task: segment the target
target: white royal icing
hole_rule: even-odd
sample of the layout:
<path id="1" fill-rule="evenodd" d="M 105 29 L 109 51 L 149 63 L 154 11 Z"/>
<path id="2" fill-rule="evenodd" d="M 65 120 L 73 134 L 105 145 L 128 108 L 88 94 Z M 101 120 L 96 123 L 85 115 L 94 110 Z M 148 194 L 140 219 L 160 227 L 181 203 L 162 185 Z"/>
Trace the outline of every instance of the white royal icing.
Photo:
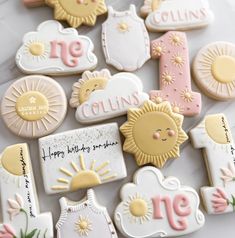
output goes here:
<path id="1" fill-rule="evenodd" d="M 107 86 L 102 90 L 97 90 L 92 93 L 87 101 L 78 106 L 76 113 L 76 118 L 79 122 L 84 123 L 89 123 L 96 122 L 112 118 L 126 114 L 129 108 L 137 108 L 142 105 L 145 101 L 149 99 L 149 95 L 143 92 L 143 86 L 141 81 L 136 75 L 129 73 L 119 73 L 114 75 L 109 79 L 107 81 Z"/>
<path id="2" fill-rule="evenodd" d="M 30 237 L 47 238 L 53 238 L 53 225 L 52 216 L 49 212 L 41 214 L 40 213 L 38 205 L 38 201 L 31 164 L 29 152 L 27 144 L 18 144 L 7 147 L 0 156 L 0 185 L 1 207 L 2 205 L 1 211 L 3 219 L 3 224 L 0 224 L 0 237 L 2 238 L 6 237 L 19 238 L 19 237 L 26 238 Z"/>
<path id="3" fill-rule="evenodd" d="M 78 237 L 97 238 L 97 234 L 103 238 L 117 238 L 117 235 L 114 226 L 110 217 L 105 207 L 99 205 L 96 200 L 94 192 L 92 189 L 89 189 L 85 198 L 78 202 L 70 201 L 64 197 L 60 199 L 61 210 L 61 214 L 56 226 L 57 232 L 57 238 L 61 238 L 68 237 L 72 238 L 74 237 Z"/>
<path id="4" fill-rule="evenodd" d="M 122 149 L 118 125 L 114 122 L 109 124 L 101 125 L 69 131 L 54 135 L 49 136 L 39 139 L 40 161 L 42 169 L 45 190 L 49 194 L 66 192 L 71 191 L 75 191 L 81 188 L 87 188 L 96 186 L 101 184 L 118 180 L 126 177 L 126 169 Z"/>
<path id="5" fill-rule="evenodd" d="M 116 226 L 123 235 L 127 237 L 134 238 L 161 237 L 168 237 L 184 235 L 191 233 L 199 229 L 204 225 L 205 219 L 203 214 L 199 209 L 199 197 L 195 190 L 190 187 L 182 186 L 177 178 L 173 177 L 164 178 L 160 170 L 149 166 L 139 169 L 136 173 L 134 177 L 133 183 L 129 183 L 123 186 L 121 190 L 121 202 L 116 209 L 114 217 Z"/>
<path id="6" fill-rule="evenodd" d="M 111 7 L 108 8 L 108 19 L 103 23 L 102 28 L 102 41 L 103 49 L 107 64 L 111 64 L 116 68 L 121 71 L 134 71 L 142 67 L 145 62 L 150 58 L 150 42 L 148 33 L 144 24 L 143 20 L 137 16 L 135 6 L 130 4 L 130 9 L 126 11 L 120 12 L 116 11 Z"/>
<path id="7" fill-rule="evenodd" d="M 150 31 L 159 31 L 180 30 L 185 30 L 203 27 L 208 25 L 214 20 L 214 15 L 210 8 L 208 0 L 165 0 L 160 4 L 159 8 L 148 15 L 145 22 L 147 27 Z"/>
<path id="8" fill-rule="evenodd" d="M 16 62 L 18 67 L 24 72 L 30 74 L 37 74 L 60 75 L 79 73 L 96 67 L 98 61 L 93 52 L 94 46 L 90 38 L 78 34 L 77 30 L 72 28 L 64 28 L 58 21 L 52 20 L 43 22 L 39 25 L 36 32 L 30 32 L 25 35 L 23 39 L 23 44 L 18 51 L 16 55 Z"/>

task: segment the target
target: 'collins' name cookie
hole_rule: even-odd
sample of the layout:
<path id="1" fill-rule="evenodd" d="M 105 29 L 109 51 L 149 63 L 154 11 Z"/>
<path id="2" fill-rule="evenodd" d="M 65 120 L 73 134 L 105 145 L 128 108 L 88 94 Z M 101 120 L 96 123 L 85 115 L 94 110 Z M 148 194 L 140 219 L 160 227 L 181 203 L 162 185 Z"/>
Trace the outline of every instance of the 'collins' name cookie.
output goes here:
<path id="1" fill-rule="evenodd" d="M 38 138 L 49 134 L 56 130 L 61 124 L 66 116 L 67 108 L 67 99 L 63 89 L 54 79 L 44 76 L 36 75 L 34 76 L 28 76 L 17 80 L 8 88 L 3 96 L 1 103 L 1 114 L 4 122 L 11 132 L 21 137 L 34 138 Z"/>
<path id="2" fill-rule="evenodd" d="M 190 131 L 190 136 L 194 147 L 198 149 L 202 149 L 203 155 L 208 171 L 209 178 L 211 186 L 202 187 L 201 190 L 202 199 L 207 212 L 210 214 L 221 214 L 225 213 L 234 212 L 235 204 L 235 173 L 234 150 L 235 147 L 234 142 L 226 116 L 222 114 L 207 115 L 202 122 L 196 127 Z"/>
<path id="3" fill-rule="evenodd" d="M 0 237 L 3 238 L 54 238 L 53 231 L 53 227 L 52 214 L 48 212 L 46 213 L 40 214 L 38 203 L 38 199 L 34 179 L 29 152 L 27 144 L 18 144 L 7 147 L 0 155 L 0 186 L 1 206 L 1 210 L 3 221 L 3 223 L 0 222 Z"/>
<path id="4" fill-rule="evenodd" d="M 89 123 L 96 122 L 126 114 L 128 109 L 137 107 L 141 106 L 144 102 L 149 99 L 149 95 L 143 92 L 143 86 L 141 81 L 136 75 L 129 73 L 119 73 L 112 76 L 108 69 L 102 69 L 104 70 L 91 72 L 89 71 L 84 72 L 81 79 L 73 85 L 73 92 L 71 97 L 70 102 L 71 107 L 77 108 L 76 113 L 76 118 L 79 122 L 84 123 Z"/>
<path id="5" fill-rule="evenodd" d="M 164 178 L 161 172 L 157 168 L 147 166 L 137 171 L 134 177 L 133 183 L 129 183 L 123 186 L 120 193 L 121 195 L 121 202 L 116 208 L 114 217 L 117 228 L 124 236 L 132 238 L 135 237 L 147 238 L 160 237 L 174 237 L 189 234 L 198 230 L 203 227 L 205 220 L 203 213 L 199 209 L 200 200 L 198 195 L 195 190 L 190 187 L 181 185 L 179 180 L 177 178 L 173 177 Z"/>
<path id="6" fill-rule="evenodd" d="M 95 194 L 93 190 L 89 189 L 85 198 L 80 201 L 76 202 L 75 201 L 71 201 L 64 197 L 60 199 L 61 213 L 60 218 L 56 225 L 57 233 L 57 238 L 63 238 L 67 237 L 74 238 L 78 237 L 97 238 L 97 235 L 103 238 L 118 238 L 112 221 L 108 213 L 106 208 L 100 205 L 96 200 Z"/>
<path id="7" fill-rule="evenodd" d="M 23 39 L 23 44 L 18 51 L 16 55 L 16 63 L 20 70 L 28 74 L 62 75 L 66 75 L 80 73 L 86 70 L 92 69 L 96 67 L 98 61 L 93 52 L 94 46 L 90 38 L 78 34 L 76 30 L 72 28 L 64 28 L 58 21 L 50 20 L 40 24 L 35 32 L 30 32 L 25 35 Z"/>
<path id="8" fill-rule="evenodd" d="M 201 112 L 201 93 L 193 92 L 191 88 L 190 59 L 189 61 L 188 43 L 187 38 L 185 33 L 176 31 L 172 31 L 167 33 L 161 37 L 151 42 L 151 51 L 153 59 L 159 59 L 160 90 L 152 90 L 150 93 L 150 99 L 156 103 L 160 103 L 164 101 L 168 101 L 171 103 L 172 109 L 175 112 L 187 116 L 195 116 Z"/>
<path id="9" fill-rule="evenodd" d="M 227 100 L 235 98 L 235 45 L 231 43 L 227 42 L 215 42 L 207 45 L 200 50 L 195 58 L 193 65 L 193 73 L 194 79 L 196 83 L 206 95 L 216 100 L 221 100 L 219 101 Z"/>
<path id="10" fill-rule="evenodd" d="M 163 167 L 166 161 L 172 158 L 179 157 L 180 153 L 179 147 L 182 143 L 188 139 L 186 133 L 182 130 L 183 116 L 173 112 L 169 103 L 168 102 L 164 102 L 160 104 L 156 104 L 150 101 L 146 101 L 142 107 L 137 109 L 128 109 L 128 118 L 127 122 L 122 125 L 120 129 L 122 133 L 125 137 L 125 141 L 123 146 L 123 150 L 132 154 L 134 154 L 136 161 L 139 166 L 150 163 L 159 168 Z"/>
<path id="11" fill-rule="evenodd" d="M 67 192 L 97 186 L 101 184 L 118 180 L 126 177 L 126 169 L 123 156 L 119 131 L 118 125 L 115 123 L 95 126 L 73 130 L 45 137 L 39 139 L 40 160 L 45 189 L 48 194 Z"/>
<path id="12" fill-rule="evenodd" d="M 108 8 L 108 17 L 106 21 L 102 24 L 102 43 L 104 54 L 106 59 L 106 63 L 112 65 L 117 69 L 121 71 L 134 71 L 142 67 L 147 60 L 150 59 L 150 43 L 149 36 L 143 21 L 136 13 L 136 9 L 134 5 L 130 5 L 130 9 L 122 12 L 116 11 L 111 7 Z"/>
<path id="13" fill-rule="evenodd" d="M 210 8 L 208 0 L 168 0 L 160 1 L 154 0 L 145 1 L 145 5 L 142 9 L 143 15 L 149 14 L 146 19 L 145 23 L 149 31 L 157 31 L 182 30 L 189 30 L 204 27 L 210 24 L 214 20 L 214 15 Z M 151 8 L 147 6 L 151 4 Z M 149 11 L 153 10 L 153 12 Z"/>

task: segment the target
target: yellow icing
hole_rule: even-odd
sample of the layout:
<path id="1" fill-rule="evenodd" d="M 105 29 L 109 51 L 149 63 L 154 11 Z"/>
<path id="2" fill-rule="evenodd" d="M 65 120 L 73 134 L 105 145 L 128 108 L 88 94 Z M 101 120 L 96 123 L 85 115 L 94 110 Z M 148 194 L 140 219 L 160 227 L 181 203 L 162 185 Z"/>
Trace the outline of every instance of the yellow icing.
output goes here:
<path id="1" fill-rule="evenodd" d="M 177 131 L 177 126 L 174 121 L 170 116 L 165 113 L 159 112 L 150 112 L 141 116 L 135 123 L 133 130 L 133 134 L 135 142 L 142 152 L 147 154 L 154 155 L 159 155 L 164 154 L 168 152 L 173 149 L 177 141 L 178 134 Z M 176 135 L 173 137 L 169 137 L 168 134 L 167 127 L 175 131 Z M 153 134 L 158 130 L 160 134 L 160 140 L 153 139 Z"/>
<path id="2" fill-rule="evenodd" d="M 140 198 L 138 198 L 134 199 L 134 200 L 130 202 L 129 209 L 131 214 L 135 217 L 141 217 L 145 216 L 148 212 L 148 206 L 145 200 L 144 200 Z"/>
<path id="3" fill-rule="evenodd" d="M 6 148 L 3 153 L 0 159 L 1 161 L 2 167 L 12 175 L 21 176 L 29 173 L 29 157 L 28 148 L 26 144 L 18 144 Z"/>
<path id="4" fill-rule="evenodd" d="M 48 113 L 49 109 L 49 104 L 47 99 L 42 93 L 35 91 L 30 91 L 25 93 L 24 93 L 17 99 L 15 108 L 18 115 L 23 119 L 29 121 L 36 121 L 42 119 Z"/>
<path id="5" fill-rule="evenodd" d="M 212 74 L 216 80 L 220 82 L 221 83 L 227 83 L 231 82 L 235 80 L 235 58 L 230 56 L 225 55 L 221 55 L 216 57 L 211 67 Z"/>
<path id="6" fill-rule="evenodd" d="M 30 44 L 28 47 L 30 53 L 34 56 L 40 56 L 44 54 L 45 48 L 44 44 L 39 42 L 35 42 L 35 43 Z"/>
<path id="7" fill-rule="evenodd" d="M 206 117 L 205 122 L 205 128 L 209 137 L 217 143 L 222 144 L 228 144 L 233 141 L 232 137 L 228 122 L 227 121 L 222 115 L 210 115 Z"/>
<path id="8" fill-rule="evenodd" d="M 106 87 L 107 81 L 109 79 L 105 78 L 91 78 L 91 79 L 84 81 L 84 82 L 81 86 L 79 92 L 79 100 L 80 104 L 88 100 L 91 93 L 96 90 L 104 89 Z"/>
<path id="9" fill-rule="evenodd" d="M 152 11 L 154 11 L 158 9 L 159 8 L 162 1 L 163 0 L 152 0 L 152 4 L 151 5 Z"/>
<path id="10" fill-rule="evenodd" d="M 92 187 L 101 184 L 101 182 L 97 173 L 93 171 L 89 170 L 77 172 L 77 175 L 74 176 L 71 181 L 70 186 L 71 191 L 75 191 L 79 189 Z"/>
<path id="11" fill-rule="evenodd" d="M 123 22 L 121 23 L 119 23 L 118 26 L 119 31 L 124 32 L 125 32 L 129 31 L 129 27 L 127 23 Z"/>

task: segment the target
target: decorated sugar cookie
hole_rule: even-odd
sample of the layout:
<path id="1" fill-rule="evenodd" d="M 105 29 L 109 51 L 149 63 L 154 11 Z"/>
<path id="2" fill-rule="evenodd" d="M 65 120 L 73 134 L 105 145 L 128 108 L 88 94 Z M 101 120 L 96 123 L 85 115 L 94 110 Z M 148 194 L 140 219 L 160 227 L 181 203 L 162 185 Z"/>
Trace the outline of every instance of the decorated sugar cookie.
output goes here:
<path id="1" fill-rule="evenodd" d="M 197 84 L 206 95 L 216 100 L 221 100 L 219 101 L 227 100 L 235 98 L 235 45 L 231 43 L 225 42 L 214 42 L 202 48 L 198 53 L 194 61 L 193 66 L 193 71 L 194 79 Z"/>
<path id="2" fill-rule="evenodd" d="M 142 67 L 146 61 L 150 58 L 150 47 L 149 36 L 145 26 L 143 20 L 136 15 L 136 9 L 134 5 L 130 5 L 130 9 L 122 12 L 116 11 L 111 7 L 108 8 L 108 19 L 103 23 L 102 28 L 102 43 L 104 54 L 106 59 L 106 63 L 112 65 L 117 69 L 121 71 L 134 71 Z"/>
<path id="3" fill-rule="evenodd" d="M 139 166 L 150 163 L 159 168 L 163 167 L 166 161 L 172 158 L 179 157 L 180 153 L 179 147 L 188 138 L 182 127 L 183 120 L 183 116 L 173 112 L 169 103 L 168 102 L 164 102 L 158 105 L 150 101 L 146 101 L 142 107 L 138 109 L 129 109 L 128 114 L 128 118 L 127 122 L 122 125 L 120 129 L 125 137 L 125 141 L 124 143 L 123 150 L 132 154 L 134 154 L 136 161 Z"/>
<path id="4" fill-rule="evenodd" d="M 38 203 L 37 192 L 36 192 L 33 174 L 29 152 L 27 144 L 16 144 L 6 148 L 0 156 L 0 185 L 1 207 L 1 211 L 3 222 L 0 226 L 0 238 L 54 238 L 53 231 L 53 225 L 52 216 L 50 212 L 40 214 Z"/>
<path id="5" fill-rule="evenodd" d="M 203 213 L 199 209 L 199 197 L 195 190 L 190 187 L 181 185 L 179 180 L 177 178 L 173 177 L 164 178 L 161 172 L 157 168 L 147 166 L 137 171 L 134 177 L 133 183 L 129 183 L 123 186 L 121 190 L 121 202 L 116 208 L 114 217 L 117 228 L 124 236 L 132 238 L 135 237 L 147 238 L 160 237 L 172 237 L 184 235 L 192 233 L 203 227 L 205 220 Z"/>
<path id="6" fill-rule="evenodd" d="M 133 74 L 129 73 L 121 73 L 111 76 L 110 72 L 106 69 L 102 70 L 93 72 L 88 71 L 84 72 L 81 79 L 73 85 L 73 92 L 71 97 L 70 102 L 71 107 L 77 108 L 76 113 L 76 118 L 79 122 L 84 123 L 89 123 L 96 122 L 115 117 L 126 114 L 128 109 L 138 107 L 142 105 L 144 101 L 148 100 L 149 96 L 143 92 L 143 86 L 141 81 L 138 77 Z"/>
<path id="7" fill-rule="evenodd" d="M 23 44 L 18 51 L 16 55 L 16 64 L 24 73 L 33 74 L 60 75 L 65 75 L 79 73 L 96 67 L 98 61 L 93 52 L 94 46 L 92 42 L 88 37 L 80 35 L 78 33 L 74 28 L 64 28 L 58 21 L 50 20 L 44 22 L 39 25 L 36 32 L 30 32 L 25 35 L 23 39 Z"/>
<path id="8" fill-rule="evenodd" d="M 115 122 L 110 124 L 101 125 L 78 129 L 49 136 L 39 139 L 39 144 L 40 160 L 45 189 L 48 194 L 67 192 L 97 186 L 101 184 L 118 180 L 126 177 L 126 169 L 123 156 L 118 126 Z"/>
<path id="9" fill-rule="evenodd" d="M 156 103 L 160 103 L 164 101 L 168 101 L 171 103 L 172 109 L 174 112 L 182 114 L 186 116 L 193 116 L 199 114 L 201 111 L 201 97 L 200 93 L 194 92 L 192 91 L 191 86 L 190 62 L 189 58 L 187 37 L 185 33 L 172 31 L 167 33 L 161 37 L 151 42 L 151 47 L 152 59 L 160 59 L 159 65 L 160 69 L 159 70 L 160 90 L 154 90 L 150 92 L 150 99 Z"/>
<path id="10" fill-rule="evenodd" d="M 144 5 L 141 7 L 140 12 L 142 17 L 146 17 L 147 16 L 154 11 L 156 11 L 160 6 L 164 0 L 144 0 Z"/>
<path id="11" fill-rule="evenodd" d="M 57 233 L 57 238 L 72 237 L 70 238 L 77 237 L 97 238 L 97 234 L 103 238 L 118 238 L 112 221 L 108 214 L 107 209 L 99 204 L 96 200 L 95 194 L 93 190 L 89 189 L 85 198 L 80 201 L 76 202 L 75 201 L 71 201 L 64 197 L 60 199 L 61 213 L 60 218 L 56 225 Z"/>
<path id="12" fill-rule="evenodd" d="M 162 1 L 158 0 L 150 0 L 145 2 L 145 7 L 141 9 L 144 15 L 149 14 L 146 19 L 146 25 L 149 31 L 157 31 L 182 30 L 187 30 L 204 27 L 210 24 L 214 20 L 214 15 L 210 8 L 208 0 L 166 0 Z M 152 5 L 149 7 L 147 6 Z"/>
<path id="13" fill-rule="evenodd" d="M 194 147 L 198 149 L 202 149 L 203 154 L 208 172 L 211 186 L 206 186 L 201 188 L 201 193 L 203 201 L 206 211 L 210 214 L 221 214 L 225 213 L 234 212 L 235 206 L 235 170 L 234 153 L 235 147 L 234 143 L 228 122 L 224 114 L 215 114 L 206 116 L 202 122 L 196 127 L 190 131 L 190 136 Z"/>
<path id="14" fill-rule="evenodd" d="M 101 15 L 107 12 L 107 9 L 105 4 L 105 0 L 45 0 L 46 4 L 54 8 L 54 16 L 56 20 L 65 20 L 72 27 L 76 28 L 83 24 L 86 25 L 91 26 L 95 25 L 97 16 Z"/>
<path id="15" fill-rule="evenodd" d="M 4 122 L 11 132 L 21 137 L 36 138 L 50 134 L 60 126 L 66 116 L 67 108 L 67 101 L 65 93 L 62 87 L 54 80 L 48 77 L 37 75 L 33 76 L 28 76 L 17 80 L 8 88 L 3 96 L 1 103 L 1 114 Z"/>

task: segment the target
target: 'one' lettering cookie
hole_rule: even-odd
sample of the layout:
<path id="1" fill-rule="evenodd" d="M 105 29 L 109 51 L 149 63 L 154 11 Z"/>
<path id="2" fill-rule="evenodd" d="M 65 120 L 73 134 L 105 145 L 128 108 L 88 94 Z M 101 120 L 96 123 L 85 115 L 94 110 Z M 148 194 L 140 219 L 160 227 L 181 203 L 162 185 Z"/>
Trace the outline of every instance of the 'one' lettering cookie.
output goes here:
<path id="1" fill-rule="evenodd" d="M 150 101 L 146 101 L 143 106 L 137 109 L 128 109 L 128 118 L 127 122 L 122 125 L 120 129 L 125 137 L 125 141 L 123 146 L 123 150 L 130 153 L 134 155 L 137 163 L 140 166 L 150 163 L 159 168 L 163 167 L 167 160 L 174 158 L 179 157 L 180 153 L 180 149 L 179 148 L 182 143 L 187 140 L 188 137 L 182 128 L 183 116 L 173 112 L 169 103 L 168 102 L 164 102 L 160 104 L 156 104 Z"/>
<path id="2" fill-rule="evenodd" d="M 134 238 L 135 237 L 147 238 L 160 237 L 174 237 L 189 234 L 202 228 L 205 222 L 204 214 L 199 209 L 200 200 L 196 191 L 190 187 L 181 185 L 179 180 L 177 178 L 173 177 L 164 178 L 161 172 L 157 169 L 153 167 L 147 166 L 137 171 L 132 182 L 125 185 L 121 188 L 121 202 L 116 208 L 114 217 L 116 225 L 120 232 L 126 237 Z"/>

